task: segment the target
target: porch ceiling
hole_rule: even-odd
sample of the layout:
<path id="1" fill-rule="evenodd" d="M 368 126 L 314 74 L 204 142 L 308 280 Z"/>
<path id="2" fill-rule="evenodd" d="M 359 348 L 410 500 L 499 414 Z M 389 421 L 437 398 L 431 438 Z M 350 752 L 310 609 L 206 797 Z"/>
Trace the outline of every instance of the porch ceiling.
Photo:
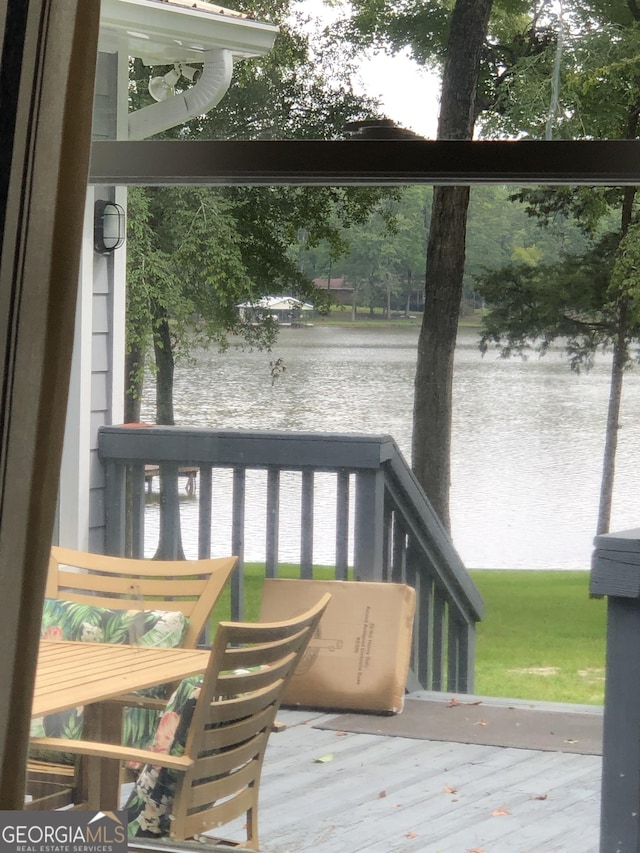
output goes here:
<path id="1" fill-rule="evenodd" d="M 262 56 L 271 49 L 278 28 L 216 5 L 208 6 L 202 2 L 185 4 L 179 0 L 101 0 L 100 49 L 107 52 L 126 51 L 129 56 L 139 57 L 147 65 L 161 65 L 179 62 L 202 62 L 204 51 L 215 49 L 229 49 L 236 58 Z"/>

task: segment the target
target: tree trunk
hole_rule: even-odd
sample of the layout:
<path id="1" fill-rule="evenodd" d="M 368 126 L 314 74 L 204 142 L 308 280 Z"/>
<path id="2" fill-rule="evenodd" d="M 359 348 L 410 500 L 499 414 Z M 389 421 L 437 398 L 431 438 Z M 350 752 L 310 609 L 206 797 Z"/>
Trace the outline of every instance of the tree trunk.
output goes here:
<path id="1" fill-rule="evenodd" d="M 133 346 L 128 349 L 125 358 L 125 390 L 124 417 L 125 423 L 138 423 L 140 419 L 145 353 L 141 347 Z"/>
<path id="2" fill-rule="evenodd" d="M 598 516 L 596 534 L 609 533 L 611 515 L 615 467 L 619 428 L 619 418 L 621 403 L 624 370 L 628 356 L 626 318 L 628 306 L 628 300 L 624 300 L 627 304 L 621 306 L 621 323 L 614 348 L 613 356 L 608 404 L 602 474 L 600 492 Z"/>
<path id="3" fill-rule="evenodd" d="M 413 430 L 413 468 L 430 501 L 446 528 L 450 529 L 449 506 L 453 368 L 465 255 L 466 218 L 469 195 L 469 187 L 436 187 L 434 191 L 433 218 L 427 255 L 428 270 L 423 319 L 418 342 L 418 354 L 415 381 Z"/>
<path id="4" fill-rule="evenodd" d="M 174 361 L 168 316 L 164 309 L 153 299 L 152 307 L 154 326 L 154 350 L 156 369 L 156 423 L 162 425 L 174 425 L 173 393 L 174 371 Z"/>
<path id="5" fill-rule="evenodd" d="M 622 394 L 624 370 L 628 360 L 629 296 L 624 294 L 621 299 L 618 316 L 618 330 L 614 346 L 607 414 L 597 526 L 596 533 L 601 534 L 609 532 L 611 515 L 619 425 L 619 418 Z M 636 187 L 626 187 L 624 191 L 621 218 L 621 234 L 624 239 L 632 220 Z M 634 111 L 629 130 L 629 137 L 634 138 L 637 128 L 637 111 Z"/>
<path id="6" fill-rule="evenodd" d="M 152 310 L 154 322 L 154 350 L 156 366 L 156 423 L 160 425 L 174 425 L 173 391 L 174 379 L 174 359 L 170 332 L 169 319 L 165 311 L 156 301 L 152 299 Z M 184 559 L 184 552 L 182 543 L 178 496 L 179 480 L 176 466 L 160 466 L 160 494 L 159 541 L 155 559 Z"/>
<path id="7" fill-rule="evenodd" d="M 459 312 L 462 295 L 465 254 L 466 222 L 469 199 L 469 187 L 436 187 L 434 191 L 427 254 L 424 314 L 419 338 L 414 403 L 412 447 L 413 470 L 445 527 L 450 530 L 449 507 L 453 364 Z M 438 139 L 471 139 L 475 118 L 475 99 L 481 53 L 485 40 L 493 0 L 455 0 L 443 79 Z"/>

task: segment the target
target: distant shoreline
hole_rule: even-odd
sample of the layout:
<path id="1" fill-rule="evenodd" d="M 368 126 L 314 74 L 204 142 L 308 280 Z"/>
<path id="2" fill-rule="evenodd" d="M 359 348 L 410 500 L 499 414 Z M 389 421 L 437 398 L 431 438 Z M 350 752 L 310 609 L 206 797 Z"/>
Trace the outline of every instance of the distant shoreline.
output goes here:
<path id="1" fill-rule="evenodd" d="M 355 321 L 352 317 L 350 307 L 343 310 L 333 308 L 328 316 L 319 315 L 314 318 L 314 325 L 327 326 L 331 325 L 355 328 L 368 328 L 372 327 L 383 328 L 395 327 L 402 328 L 419 328 L 422 321 L 422 314 L 418 312 L 410 312 L 409 317 L 397 316 L 398 312 L 394 312 L 394 316 L 389 319 L 384 318 L 381 313 L 377 313 L 372 316 L 366 309 L 359 309 Z M 480 314 L 465 316 L 459 319 L 459 328 L 481 328 Z"/>

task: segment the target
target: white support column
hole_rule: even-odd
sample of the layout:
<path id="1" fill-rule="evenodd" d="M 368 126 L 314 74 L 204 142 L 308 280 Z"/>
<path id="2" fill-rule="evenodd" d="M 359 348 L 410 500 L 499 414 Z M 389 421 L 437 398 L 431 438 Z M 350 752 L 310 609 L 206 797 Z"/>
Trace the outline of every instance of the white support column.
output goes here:
<path id="1" fill-rule="evenodd" d="M 124 417 L 125 368 L 126 331 L 126 274 L 127 246 L 125 241 L 125 245 L 114 253 L 113 260 L 111 288 L 112 299 L 111 304 L 111 345 L 110 388 L 111 408 L 109 425 L 122 424 Z M 115 200 L 127 212 L 127 187 L 115 187 Z"/>
<path id="2" fill-rule="evenodd" d="M 89 187 L 86 201 L 75 324 L 75 334 L 60 480 L 58 526 L 58 538 L 61 545 L 82 550 L 87 548 L 89 523 L 90 443 L 91 356 L 92 346 L 92 296 L 94 271 L 93 226 L 94 190 Z"/>

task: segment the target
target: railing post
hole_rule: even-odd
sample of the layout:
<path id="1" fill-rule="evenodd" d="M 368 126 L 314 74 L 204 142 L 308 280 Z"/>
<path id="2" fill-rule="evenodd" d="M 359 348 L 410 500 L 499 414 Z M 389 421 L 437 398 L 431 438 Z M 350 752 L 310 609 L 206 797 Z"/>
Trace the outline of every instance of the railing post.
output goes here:
<path id="1" fill-rule="evenodd" d="M 447 650 L 448 666 L 448 689 L 460 693 L 473 693 L 474 679 L 475 641 L 475 629 L 473 625 L 455 616 L 450 609 L 448 616 L 448 646 Z"/>
<path id="2" fill-rule="evenodd" d="M 354 576 L 356 580 L 383 581 L 384 504 L 384 475 L 382 469 L 359 471 L 356 476 L 355 515 L 354 566 Z"/>
<path id="3" fill-rule="evenodd" d="M 636 853 L 640 848 L 640 529 L 623 533 L 596 537 L 596 549 L 593 557 L 590 588 L 593 595 L 608 596 L 605 700 L 604 717 L 600 853 Z"/>
<path id="4" fill-rule="evenodd" d="M 238 467 L 233 469 L 232 526 L 232 553 L 238 557 L 238 563 L 231 577 L 231 620 L 242 620 L 244 616 L 244 541 L 245 519 L 246 481 L 246 469 Z"/>
<path id="5" fill-rule="evenodd" d="M 305 469 L 302 473 L 301 496 L 301 539 L 300 572 L 301 579 L 313 579 L 313 573 L 314 509 L 314 471 Z"/>
<path id="6" fill-rule="evenodd" d="M 335 576 L 336 580 L 348 580 L 349 534 L 349 473 L 343 470 L 337 472 L 336 493 L 336 571 Z"/>
<path id="7" fill-rule="evenodd" d="M 131 466 L 128 479 L 130 491 L 127 501 L 130 508 L 129 517 L 126 521 L 130 523 L 130 539 L 127 543 L 126 554 L 136 558 L 144 558 L 144 521 L 145 499 L 145 488 L 144 463 Z"/>
<path id="8" fill-rule="evenodd" d="M 266 549 L 265 560 L 265 576 L 271 578 L 278 577 L 279 549 L 280 496 L 280 470 L 272 468 L 268 470 L 267 479 Z"/>
<path id="9" fill-rule="evenodd" d="M 105 465 L 105 550 L 108 555 L 121 556 L 125 554 L 125 545 L 126 527 L 125 523 L 126 487 L 125 466 L 120 465 L 113 461 L 108 461 Z"/>
<path id="10" fill-rule="evenodd" d="M 159 512 L 160 516 L 159 529 L 159 540 L 157 558 L 167 560 L 183 559 L 182 551 L 181 528 L 179 499 L 178 495 L 179 487 L 178 464 L 165 462 L 160 464 L 160 501 Z"/>
<path id="11" fill-rule="evenodd" d="M 200 478 L 199 496 L 198 531 L 198 555 L 200 559 L 206 559 L 211 557 L 211 534 L 212 512 L 212 471 L 210 467 L 201 467 L 199 472 Z"/>

